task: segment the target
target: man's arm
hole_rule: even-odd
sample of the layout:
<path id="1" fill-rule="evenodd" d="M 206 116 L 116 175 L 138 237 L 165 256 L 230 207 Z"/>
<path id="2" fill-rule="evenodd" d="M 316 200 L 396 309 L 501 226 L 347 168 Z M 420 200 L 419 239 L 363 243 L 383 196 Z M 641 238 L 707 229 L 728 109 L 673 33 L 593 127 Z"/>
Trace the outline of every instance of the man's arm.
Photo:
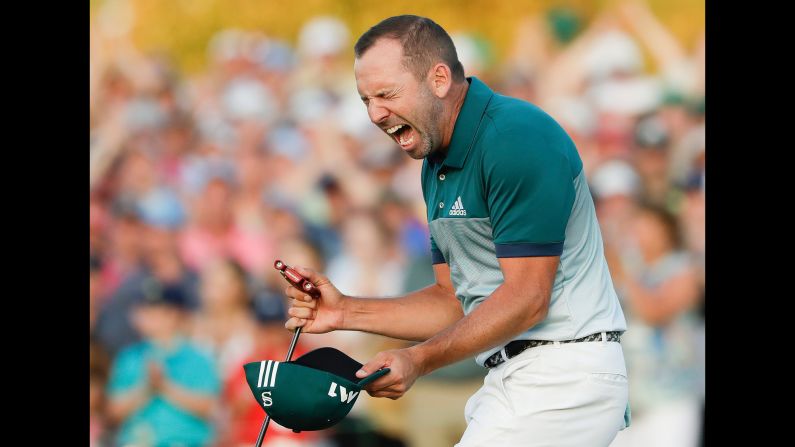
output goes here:
<path id="1" fill-rule="evenodd" d="M 433 264 L 436 283 L 399 298 L 352 298 L 347 303 L 343 330 L 358 330 L 411 341 L 425 341 L 461 319 L 464 315 L 461 305 L 456 297 L 451 283 L 449 266 L 445 263 Z"/>
<path id="2" fill-rule="evenodd" d="M 368 392 L 375 397 L 398 398 L 410 388 L 416 378 L 434 370 L 504 343 L 533 326 L 545 318 L 548 310 L 552 286 L 559 261 L 559 256 L 541 257 L 499 258 L 505 281 L 472 312 L 441 332 L 424 342 L 406 349 L 381 352 L 364 366 L 358 376 L 363 377 L 383 367 L 391 367 L 391 372 L 368 386 Z"/>
<path id="3" fill-rule="evenodd" d="M 290 285 L 285 294 L 294 299 L 288 312 L 290 317 L 285 326 L 291 330 L 303 325 L 303 331 L 309 333 L 322 333 L 337 330 L 357 330 L 405 340 L 418 341 L 427 340 L 461 319 L 464 315 L 461 306 L 455 295 L 450 278 L 449 266 L 443 262 L 433 266 L 436 282 L 429 286 L 401 297 L 389 298 L 363 298 L 349 297 L 340 293 L 325 276 L 311 270 L 295 266 L 296 270 L 315 284 L 321 290 L 321 299 L 315 300 Z"/>

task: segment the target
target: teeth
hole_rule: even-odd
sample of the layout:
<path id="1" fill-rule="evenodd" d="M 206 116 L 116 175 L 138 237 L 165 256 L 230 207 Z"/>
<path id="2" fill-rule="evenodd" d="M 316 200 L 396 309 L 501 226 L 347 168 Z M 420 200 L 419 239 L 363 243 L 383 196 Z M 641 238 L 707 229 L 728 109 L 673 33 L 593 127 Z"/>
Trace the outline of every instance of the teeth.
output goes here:
<path id="1" fill-rule="evenodd" d="M 405 136 L 401 136 L 399 143 L 400 145 L 404 146 L 408 146 L 412 144 L 413 142 L 414 136 L 412 135 L 407 141 L 405 138 Z"/>
<path id="2" fill-rule="evenodd" d="M 388 129 L 385 131 L 389 134 L 392 134 L 404 126 L 403 124 L 400 124 Z"/>

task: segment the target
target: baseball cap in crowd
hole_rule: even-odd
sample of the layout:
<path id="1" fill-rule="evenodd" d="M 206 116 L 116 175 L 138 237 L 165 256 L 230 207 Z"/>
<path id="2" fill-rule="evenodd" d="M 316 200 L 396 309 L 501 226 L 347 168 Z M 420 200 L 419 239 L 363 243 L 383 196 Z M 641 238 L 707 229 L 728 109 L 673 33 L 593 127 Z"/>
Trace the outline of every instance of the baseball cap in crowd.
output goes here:
<path id="1" fill-rule="evenodd" d="M 489 43 L 481 37 L 471 33 L 458 32 L 451 35 L 459 60 L 467 72 L 467 75 L 481 76 L 484 71 L 489 69 L 493 62 L 493 52 Z"/>
<path id="2" fill-rule="evenodd" d="M 153 277 L 144 280 L 141 285 L 136 305 L 165 305 L 184 309 L 189 307 L 188 296 L 178 284 L 170 284 L 162 282 Z"/>
<path id="3" fill-rule="evenodd" d="M 684 181 L 681 186 L 682 189 L 687 192 L 692 192 L 697 191 L 704 192 L 705 188 L 705 171 L 701 170 L 694 170 L 687 175 Z"/>
<path id="4" fill-rule="evenodd" d="M 284 123 L 273 128 L 266 137 L 265 143 L 271 153 L 282 155 L 287 157 L 292 161 L 297 162 L 305 158 L 310 148 L 310 144 L 305 137 L 295 126 Z"/>
<path id="5" fill-rule="evenodd" d="M 662 119 L 657 116 L 653 115 L 642 118 L 638 121 L 634 129 L 634 139 L 636 147 L 642 149 L 665 149 L 670 139 L 668 130 Z"/>
<path id="6" fill-rule="evenodd" d="M 149 225 L 157 227 L 170 229 L 179 228 L 184 222 L 186 217 L 186 213 L 182 204 L 177 195 L 170 189 L 166 187 L 157 187 L 140 199 L 138 203 L 138 213 L 142 221 Z"/>
<path id="7" fill-rule="evenodd" d="M 282 297 L 266 293 L 259 293 L 254 297 L 253 304 L 253 311 L 255 318 L 260 324 L 277 323 L 284 323 L 287 319 L 287 307 Z"/>
<path id="8" fill-rule="evenodd" d="M 557 120 L 561 123 L 566 130 L 572 130 L 578 134 L 585 136 L 590 136 L 594 134 L 598 127 L 597 116 L 591 105 L 586 101 L 578 97 L 566 96 L 560 96 L 549 100 L 548 112 Z"/>
<path id="9" fill-rule="evenodd" d="M 275 97 L 268 87 L 261 83 L 252 79 L 240 78 L 230 82 L 222 94 L 222 104 L 225 115 L 232 120 L 251 120 L 269 123 L 278 117 L 278 105 Z"/>
<path id="10" fill-rule="evenodd" d="M 183 169 L 181 180 L 181 186 L 184 191 L 192 195 L 199 194 L 203 192 L 209 183 L 213 180 L 220 180 L 233 187 L 236 185 L 236 180 L 237 174 L 235 165 L 229 159 L 213 156 L 208 156 L 204 157 L 194 157 L 188 160 Z"/>
<path id="11" fill-rule="evenodd" d="M 640 178 L 631 165 L 622 160 L 611 160 L 599 166 L 590 177 L 590 187 L 597 198 L 601 199 L 619 195 L 631 197 L 635 197 L 639 191 L 640 185 Z"/>
<path id="12" fill-rule="evenodd" d="M 288 102 L 288 110 L 289 116 L 299 124 L 309 123 L 323 118 L 328 114 L 334 111 L 335 99 L 331 93 L 321 88 L 308 87 L 299 90 L 290 95 Z"/>
<path id="13" fill-rule="evenodd" d="M 295 56 L 292 50 L 288 44 L 282 41 L 274 39 L 269 39 L 256 47 L 254 51 L 254 59 L 261 68 L 271 71 L 286 73 L 293 69 L 295 62 Z"/>
<path id="14" fill-rule="evenodd" d="M 339 19 L 331 16 L 320 16 L 312 19 L 304 24 L 300 32 L 298 41 L 298 48 L 300 53 L 315 57 L 337 54 L 348 49 L 348 43 L 350 35 L 347 25 Z"/>
<path id="15" fill-rule="evenodd" d="M 331 427 L 347 416 L 366 385 L 389 372 L 387 367 L 359 380 L 355 375 L 363 365 L 335 348 L 323 347 L 312 351 L 294 360 L 287 362 L 268 360 L 248 363 L 243 366 L 248 384 L 256 400 L 263 409 L 275 422 L 294 431 L 307 431 L 320 430 Z"/>
<path id="16" fill-rule="evenodd" d="M 586 92 L 586 97 L 593 105 L 597 111 L 635 116 L 654 111 L 662 102 L 662 85 L 658 79 L 648 76 L 635 76 L 631 78 L 617 79 L 611 79 L 593 84 Z"/>
<path id="17" fill-rule="evenodd" d="M 143 96 L 139 96 L 131 100 L 125 105 L 124 116 L 126 126 L 132 133 L 158 130 L 166 125 L 168 117 L 165 111 L 159 103 L 154 98 Z"/>
<path id="18" fill-rule="evenodd" d="M 643 56 L 640 48 L 630 35 L 622 31 L 616 30 L 609 30 L 596 37 L 587 49 L 582 59 L 583 64 L 589 78 L 593 80 L 603 80 L 616 73 L 631 74 L 638 74 L 643 68 Z"/>
<path id="19" fill-rule="evenodd" d="M 554 7 L 547 14 L 546 19 L 553 36 L 559 44 L 567 44 L 573 40 L 582 28 L 582 20 L 575 10 L 567 7 Z"/>

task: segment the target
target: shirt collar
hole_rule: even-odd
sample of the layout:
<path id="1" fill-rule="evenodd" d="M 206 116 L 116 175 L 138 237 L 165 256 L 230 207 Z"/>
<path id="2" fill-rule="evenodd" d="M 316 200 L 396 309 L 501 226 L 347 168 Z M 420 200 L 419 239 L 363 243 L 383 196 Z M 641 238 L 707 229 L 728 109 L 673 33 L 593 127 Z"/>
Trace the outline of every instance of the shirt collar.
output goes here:
<path id="1" fill-rule="evenodd" d="M 455 168 L 461 168 L 473 143 L 484 113 L 489 102 L 494 93 L 489 87 L 474 76 L 467 79 L 470 83 L 463 105 L 456 120 L 450 144 L 443 162 L 444 165 Z"/>

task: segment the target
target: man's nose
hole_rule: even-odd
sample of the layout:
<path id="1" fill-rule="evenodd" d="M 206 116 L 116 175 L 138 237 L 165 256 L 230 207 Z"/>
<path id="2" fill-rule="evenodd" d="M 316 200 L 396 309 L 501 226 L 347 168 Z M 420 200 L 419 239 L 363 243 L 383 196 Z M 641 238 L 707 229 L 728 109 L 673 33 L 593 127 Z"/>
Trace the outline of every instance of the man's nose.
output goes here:
<path id="1" fill-rule="evenodd" d="M 389 110 L 377 104 L 372 100 L 368 106 L 368 113 L 370 118 L 373 123 L 378 124 L 384 121 L 390 114 Z"/>

